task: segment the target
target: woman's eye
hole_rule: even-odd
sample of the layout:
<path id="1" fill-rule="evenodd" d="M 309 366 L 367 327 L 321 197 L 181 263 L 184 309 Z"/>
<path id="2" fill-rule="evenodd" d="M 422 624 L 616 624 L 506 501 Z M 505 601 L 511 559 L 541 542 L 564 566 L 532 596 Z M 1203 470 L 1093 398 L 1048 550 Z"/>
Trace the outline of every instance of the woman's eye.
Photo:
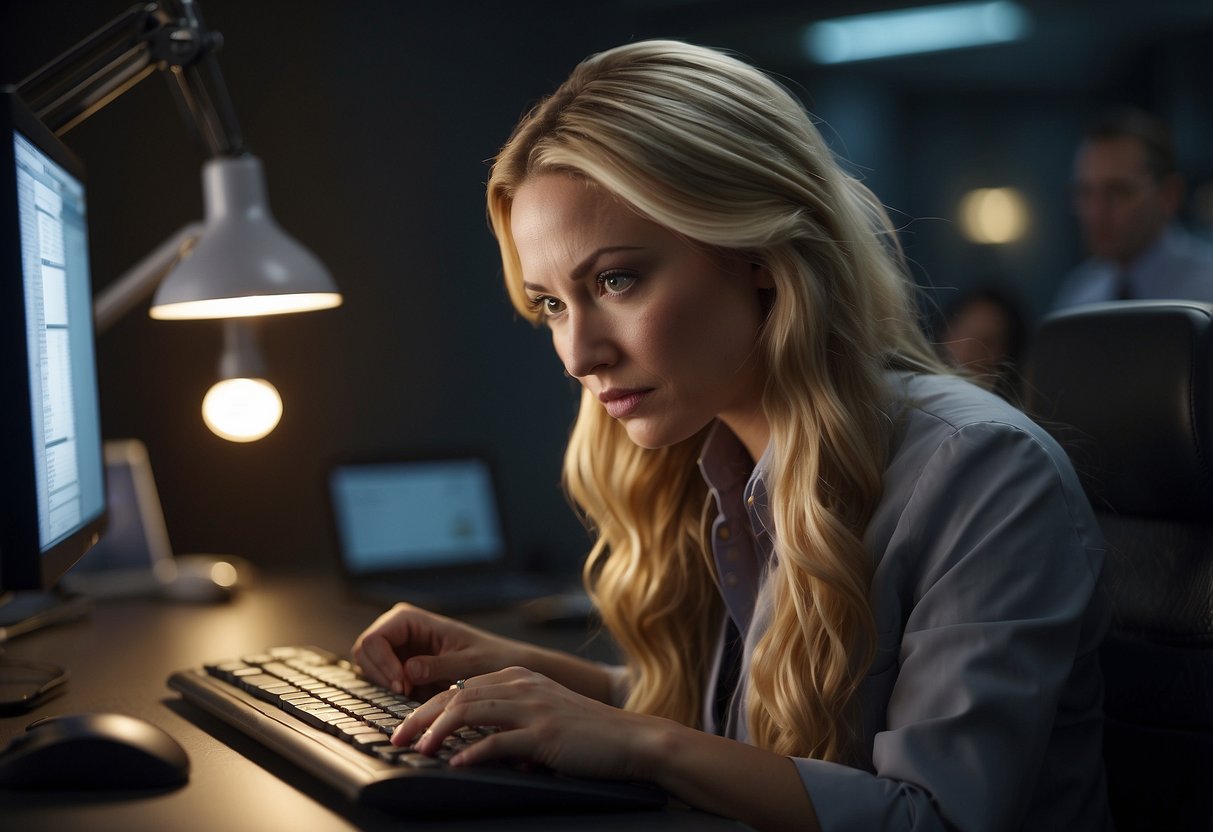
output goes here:
<path id="1" fill-rule="evenodd" d="M 631 289 L 637 280 L 637 276 L 628 272 L 607 272 L 599 277 L 598 282 L 603 291 L 607 294 L 621 294 Z"/>
<path id="2" fill-rule="evenodd" d="M 558 314 L 564 310 L 564 303 L 555 297 L 547 296 L 537 296 L 531 299 L 530 304 L 531 309 L 537 314 L 544 318 L 548 318 Z"/>

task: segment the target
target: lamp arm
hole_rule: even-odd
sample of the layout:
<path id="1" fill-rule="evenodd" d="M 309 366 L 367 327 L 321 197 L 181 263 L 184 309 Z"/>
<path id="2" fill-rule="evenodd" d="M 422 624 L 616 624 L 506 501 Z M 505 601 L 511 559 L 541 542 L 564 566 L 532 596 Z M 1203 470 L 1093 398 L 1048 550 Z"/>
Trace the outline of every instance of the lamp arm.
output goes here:
<path id="1" fill-rule="evenodd" d="M 180 12 L 174 16 L 166 7 L 174 0 L 161 0 L 132 7 L 18 84 L 16 91 L 46 125 L 59 137 L 116 99 L 157 69 L 172 73 L 181 110 L 213 155 L 238 155 L 244 151 L 241 134 L 215 55 L 223 44 L 222 34 L 207 30 L 195 0 L 175 0 Z"/>
<path id="2" fill-rule="evenodd" d="M 196 0 L 177 0 L 182 8 L 184 25 L 172 35 L 176 38 L 183 38 L 198 44 L 196 59 L 180 62 L 161 63 L 161 67 L 170 71 L 177 83 L 174 87 L 183 116 L 188 115 L 187 122 L 193 124 L 197 134 L 207 145 L 213 156 L 236 156 L 246 152 L 234 109 L 215 54 L 223 43 L 221 34 L 207 30 Z"/>
<path id="3" fill-rule="evenodd" d="M 186 225 L 107 287 L 96 295 L 93 306 L 95 331 L 98 335 L 106 331 L 132 308 L 151 295 L 166 273 L 173 268 L 182 257 L 187 255 L 206 226 L 200 221 Z"/>
<path id="4" fill-rule="evenodd" d="M 22 81 L 17 87 L 20 96 L 49 128 L 61 135 L 152 72 L 149 35 L 164 23 L 157 5 L 149 4 L 133 6 Z"/>

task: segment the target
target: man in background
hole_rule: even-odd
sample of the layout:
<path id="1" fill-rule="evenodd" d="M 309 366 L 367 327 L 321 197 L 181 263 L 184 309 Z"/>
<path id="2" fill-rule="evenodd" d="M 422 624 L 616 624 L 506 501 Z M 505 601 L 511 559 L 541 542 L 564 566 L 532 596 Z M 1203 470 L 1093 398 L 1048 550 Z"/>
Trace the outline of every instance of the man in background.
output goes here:
<path id="1" fill-rule="evenodd" d="M 1068 275 L 1059 288 L 1053 308 L 1104 301 L 1138 299 L 1185 299 L 1213 302 L 1213 244 L 1192 236 L 1173 223 L 1183 198 L 1183 184 L 1176 167 L 1175 153 L 1166 124 L 1143 112 L 1130 110 L 1107 114 L 1088 128 L 1076 154 L 1072 199 L 1090 258 Z"/>

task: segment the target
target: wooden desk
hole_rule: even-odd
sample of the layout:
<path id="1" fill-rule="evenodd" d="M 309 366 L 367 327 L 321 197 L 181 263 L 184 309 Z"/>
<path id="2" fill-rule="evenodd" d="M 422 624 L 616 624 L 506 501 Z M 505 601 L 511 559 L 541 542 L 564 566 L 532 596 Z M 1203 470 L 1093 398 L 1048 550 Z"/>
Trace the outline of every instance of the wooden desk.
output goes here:
<path id="1" fill-rule="evenodd" d="M 40 830 L 226 830 L 393 830 L 564 829 L 591 830 L 739 830 L 747 827 L 712 816 L 679 810 L 640 813 L 413 822 L 375 810 L 351 806 L 338 793 L 274 753 L 180 699 L 164 683 L 171 672 L 213 660 L 250 653 L 278 644 L 311 644 L 346 654 L 359 632 L 383 610 L 347 598 L 336 575 L 261 576 L 229 605 L 193 605 L 146 599 L 98 602 L 88 618 L 25 636 L 5 646 L 10 657 L 68 666 L 72 676 L 66 693 L 28 714 L 0 718 L 0 745 L 5 745 L 32 720 L 49 715 L 89 712 L 120 712 L 140 717 L 159 726 L 181 743 L 191 759 L 191 781 L 181 789 L 152 795 L 143 792 L 43 793 L 0 790 L 0 817 L 4 828 L 29 832 Z M 507 612 L 466 617 L 484 628 L 574 651 L 590 642 L 587 632 L 528 628 Z M 601 641 L 584 647 L 592 654 L 604 651 Z"/>

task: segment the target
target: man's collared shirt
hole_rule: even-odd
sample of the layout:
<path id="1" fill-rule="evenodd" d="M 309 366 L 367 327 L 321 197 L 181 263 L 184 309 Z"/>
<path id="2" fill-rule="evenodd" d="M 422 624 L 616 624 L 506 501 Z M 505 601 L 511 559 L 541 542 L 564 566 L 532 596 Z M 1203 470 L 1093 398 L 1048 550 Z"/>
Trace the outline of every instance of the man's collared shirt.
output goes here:
<path id="1" fill-rule="evenodd" d="M 1213 244 L 1172 226 L 1157 241 L 1126 267 L 1107 260 L 1091 259 L 1078 266 L 1061 284 L 1053 304 L 1054 309 L 1115 300 L 1190 300 L 1213 303 Z"/>

